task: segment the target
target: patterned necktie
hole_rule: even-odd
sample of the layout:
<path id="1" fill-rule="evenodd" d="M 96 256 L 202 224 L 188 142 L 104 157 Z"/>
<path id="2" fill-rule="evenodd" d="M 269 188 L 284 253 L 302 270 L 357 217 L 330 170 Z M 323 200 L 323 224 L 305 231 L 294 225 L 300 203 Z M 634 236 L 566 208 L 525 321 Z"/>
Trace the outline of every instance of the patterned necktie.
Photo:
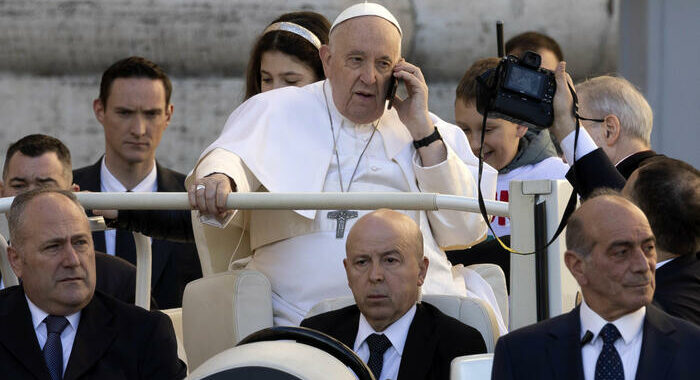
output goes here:
<path id="1" fill-rule="evenodd" d="M 366 341 L 370 351 L 370 356 L 367 364 L 375 376 L 376 379 L 379 379 L 382 371 L 383 363 L 383 356 L 386 350 L 392 345 L 389 339 L 383 334 L 372 334 L 366 338 Z"/>
<path id="2" fill-rule="evenodd" d="M 63 350 L 60 336 L 62 332 L 68 324 L 68 320 L 62 316 L 49 315 L 44 319 L 47 329 L 47 338 L 43 350 L 44 358 L 50 375 L 52 380 L 58 380 L 62 379 L 63 371 Z"/>
<path id="3" fill-rule="evenodd" d="M 604 342 L 603 347 L 596 364 L 595 373 L 595 380 L 624 380 L 624 374 L 622 361 L 613 343 L 622 336 L 614 324 L 608 323 L 600 330 L 600 335 Z"/>

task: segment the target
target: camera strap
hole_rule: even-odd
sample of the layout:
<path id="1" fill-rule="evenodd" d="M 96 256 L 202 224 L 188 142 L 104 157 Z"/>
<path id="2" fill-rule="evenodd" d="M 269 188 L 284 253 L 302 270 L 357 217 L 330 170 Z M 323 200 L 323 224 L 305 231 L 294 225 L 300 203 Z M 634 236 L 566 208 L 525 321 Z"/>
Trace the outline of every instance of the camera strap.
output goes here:
<path id="1" fill-rule="evenodd" d="M 536 251 L 528 252 L 520 252 L 513 249 L 507 245 L 497 236 L 492 227 L 487 214 L 482 192 L 481 187 L 483 168 L 483 150 L 486 128 L 486 124 L 490 107 L 486 107 L 483 118 L 480 140 L 478 175 L 478 201 L 480 212 L 491 233 L 501 246 L 504 249 L 514 254 L 523 255 L 530 255 L 535 254 L 537 250 L 545 250 L 556 240 L 566 226 L 569 218 L 576 208 L 578 198 L 576 189 L 574 188 L 568 201 L 562 218 L 553 237 L 548 241 L 544 247 L 536 247 Z M 585 120 L 600 121 L 597 119 L 592 119 L 581 117 L 578 113 L 578 99 L 576 94 L 570 83 L 566 82 L 573 99 L 572 112 L 576 122 L 575 128 L 573 156 L 572 173 L 577 183 L 581 183 L 576 170 L 576 157 L 580 126 L 580 120 Z"/>

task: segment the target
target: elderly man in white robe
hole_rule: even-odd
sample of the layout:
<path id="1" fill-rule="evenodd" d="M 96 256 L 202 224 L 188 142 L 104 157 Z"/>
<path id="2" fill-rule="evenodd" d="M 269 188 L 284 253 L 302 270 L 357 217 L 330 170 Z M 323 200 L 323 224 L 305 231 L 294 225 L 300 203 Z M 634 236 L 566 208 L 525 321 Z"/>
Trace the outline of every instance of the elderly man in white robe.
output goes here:
<path id="1" fill-rule="evenodd" d="M 341 13 L 331 27 L 329 44 L 321 47 L 320 53 L 327 79 L 301 88 L 287 87 L 261 94 L 246 101 L 231 114 L 219 138 L 204 151 L 189 181 L 190 204 L 203 216 L 228 221 L 235 215 L 224 209 L 226 197 L 230 191 L 309 192 L 430 192 L 476 197 L 476 160 L 461 129 L 439 119 L 428 111 L 428 89 L 420 69 L 401 58 L 401 27 L 392 14 L 381 5 L 366 3 L 352 6 Z M 264 273 L 270 280 L 273 292 L 274 321 L 276 325 L 299 324 L 311 307 L 324 299 L 351 295 L 342 266 L 347 233 L 357 218 L 370 211 L 334 210 L 252 211 L 245 219 L 254 253 L 246 266 Z M 491 287 L 475 272 L 461 267 L 452 267 L 440 247 L 468 245 L 484 236 L 486 228 L 480 215 L 453 211 L 403 211 L 418 223 L 424 236 L 426 255 L 431 262 L 423 289 L 423 293 L 481 297 L 492 305 L 497 316 L 501 316 Z M 393 97 L 393 108 L 387 109 L 387 93 L 392 77 L 403 80 L 407 98 Z M 482 188 L 486 197 L 495 192 L 496 172 L 485 165 Z M 501 331 L 506 331 L 503 322 L 499 321 Z"/>

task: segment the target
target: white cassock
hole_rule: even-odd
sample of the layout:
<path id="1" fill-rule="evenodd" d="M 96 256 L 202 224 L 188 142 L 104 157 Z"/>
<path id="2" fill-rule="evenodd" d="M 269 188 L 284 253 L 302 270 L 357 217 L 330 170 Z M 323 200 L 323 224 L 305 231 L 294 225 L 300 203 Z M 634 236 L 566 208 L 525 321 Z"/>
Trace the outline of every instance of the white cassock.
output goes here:
<path id="1" fill-rule="evenodd" d="M 323 81 L 300 88 L 291 86 L 257 95 L 239 106 L 229 118 L 219 138 L 204 151 L 195 169 L 197 179 L 216 172 L 227 174 L 235 181 L 239 192 L 261 191 L 278 192 L 341 192 L 338 167 L 334 153 L 329 111 L 333 121 L 343 183 L 345 191 L 361 153 L 366 147 L 351 186 L 352 192 L 430 192 L 477 197 L 475 181 L 478 162 L 461 130 L 431 115 L 447 146 L 447 159 L 434 167 L 421 167 L 419 155 L 412 144 L 412 138 L 394 110 L 385 111 L 372 139 L 372 124 L 357 125 L 343 117 L 334 106 L 329 82 Z M 351 295 L 342 261 L 345 256 L 345 240 L 349 230 L 358 218 L 348 220 L 343 238 L 336 238 L 336 220 L 328 218 L 328 210 L 253 210 L 245 218 L 250 234 L 250 248 L 255 252 L 247 267 L 262 272 L 270 279 L 273 293 L 274 320 L 276 325 L 299 324 L 311 307 L 324 299 Z M 500 315 L 492 290 L 477 273 L 453 268 L 440 247 L 465 246 L 485 236 L 486 228 L 480 214 L 452 211 L 402 211 L 418 223 L 424 236 L 425 255 L 431 260 L 422 290 L 424 294 L 438 294 L 479 296 L 493 305 L 495 314 Z M 494 194 L 497 173 L 485 164 L 482 187 L 484 194 Z M 369 212 L 359 210 L 359 217 Z"/>

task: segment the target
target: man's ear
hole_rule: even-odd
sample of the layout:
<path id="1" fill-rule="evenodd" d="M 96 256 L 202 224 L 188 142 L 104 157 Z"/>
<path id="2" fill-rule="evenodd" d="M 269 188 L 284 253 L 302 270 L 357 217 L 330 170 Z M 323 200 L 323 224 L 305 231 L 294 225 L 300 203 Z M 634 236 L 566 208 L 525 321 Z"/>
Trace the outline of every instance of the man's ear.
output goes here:
<path id="1" fill-rule="evenodd" d="M 567 250 L 564 255 L 565 264 L 580 286 L 587 285 L 587 279 L 585 275 L 585 263 L 583 258 L 573 251 Z"/>
<path id="2" fill-rule="evenodd" d="M 343 260 L 343 264 L 346 274 L 346 276 L 348 280 L 348 285 L 350 288 L 349 273 L 349 264 L 347 258 L 344 258 Z"/>
<path id="3" fill-rule="evenodd" d="M 521 125 L 518 124 L 517 126 L 516 135 L 518 138 L 522 138 L 526 133 L 528 131 L 528 127 Z"/>
<path id="4" fill-rule="evenodd" d="M 19 255 L 14 247 L 11 245 L 7 247 L 7 252 L 8 260 L 15 274 L 18 278 L 22 278 L 22 261 Z"/>
<path id="5" fill-rule="evenodd" d="M 98 98 L 93 101 L 93 110 L 96 117 L 98 121 L 102 124 L 104 124 L 104 115 L 105 109 L 101 99 Z"/>
<path id="6" fill-rule="evenodd" d="M 331 56 L 330 47 L 327 45 L 322 45 L 320 49 L 319 48 L 319 53 L 323 67 L 325 76 L 328 77 L 330 73 L 330 60 Z"/>
<path id="7" fill-rule="evenodd" d="M 419 267 L 418 286 L 422 286 L 424 282 L 425 278 L 427 274 L 427 270 L 429 265 L 429 260 L 425 255 L 418 263 Z"/>
<path id="8" fill-rule="evenodd" d="M 616 144 L 620 137 L 621 131 L 620 122 L 617 116 L 612 114 L 610 114 L 605 117 L 602 127 L 604 129 L 602 130 L 604 139 L 607 146 L 612 146 Z"/>
<path id="9" fill-rule="evenodd" d="M 174 107 L 173 104 L 168 104 L 170 105 L 166 106 L 165 113 L 166 111 L 166 128 L 170 121 L 174 111 Z"/>

